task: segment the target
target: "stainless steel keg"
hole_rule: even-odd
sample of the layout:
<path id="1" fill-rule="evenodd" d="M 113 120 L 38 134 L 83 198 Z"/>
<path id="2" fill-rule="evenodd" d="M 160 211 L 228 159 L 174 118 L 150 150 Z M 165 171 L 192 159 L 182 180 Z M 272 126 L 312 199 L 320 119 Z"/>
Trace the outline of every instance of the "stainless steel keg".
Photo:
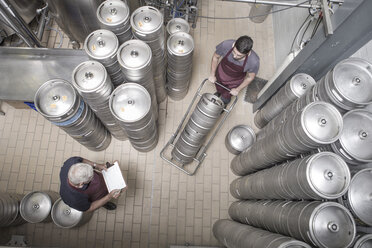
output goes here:
<path id="1" fill-rule="evenodd" d="M 81 226 L 86 223 L 90 220 L 93 214 L 92 212 L 82 212 L 72 208 L 65 204 L 61 198 L 58 198 L 53 205 L 51 214 L 53 222 L 59 227 L 64 228 L 72 228 Z"/>
<path id="2" fill-rule="evenodd" d="M 170 97 L 175 100 L 180 100 L 184 98 L 188 91 L 191 77 L 192 73 L 192 58 L 194 47 L 194 42 L 192 37 L 188 34 L 184 32 L 176 32 L 169 37 L 167 43 L 167 55 L 168 59 L 167 78 L 167 92 Z"/>
<path id="3" fill-rule="evenodd" d="M 188 33 L 190 32 L 190 28 L 189 24 L 185 19 L 181 18 L 174 18 L 169 21 L 168 22 L 166 28 L 168 37 L 173 34 L 177 32 L 183 32 Z"/>
<path id="4" fill-rule="evenodd" d="M 106 29 L 111 31 L 116 34 L 120 44 L 121 44 L 128 40 L 132 39 L 133 35 L 132 34 L 130 22 L 130 11 L 127 3 L 120 0 L 107 0 L 102 3 L 97 9 L 97 18 L 99 22 L 102 29 Z"/>
<path id="5" fill-rule="evenodd" d="M 257 127 L 262 128 L 283 110 L 295 100 L 299 98 L 306 93 L 306 91 L 310 89 L 316 83 L 314 79 L 309 75 L 304 73 L 298 73 L 293 76 L 265 105 L 265 106 L 256 113 L 254 120 Z"/>
<path id="6" fill-rule="evenodd" d="M 237 222 L 226 219 L 222 219 L 215 222 L 213 226 L 213 233 L 217 240 L 221 242 L 225 247 L 232 248 L 298 248 L 310 248 L 309 245 L 301 241 L 296 240 L 293 238 L 270 232 L 247 225 L 242 224 Z"/>
<path id="7" fill-rule="evenodd" d="M 284 235 L 289 236 L 313 245 L 317 247 L 328 248 L 333 248 L 348 247 L 352 244 L 356 230 L 355 223 L 352 216 L 348 210 L 340 204 L 333 202 L 307 201 L 271 201 L 264 200 L 260 201 L 244 201 L 232 203 L 229 209 L 229 215 L 233 220 Z"/>
<path id="8" fill-rule="evenodd" d="M 252 128 L 246 125 L 238 125 L 234 127 L 228 132 L 228 133 L 225 138 L 225 145 L 228 151 L 236 155 L 240 154 L 240 153 L 248 148 L 256 141 L 256 137 L 255 133 Z"/>
<path id="9" fill-rule="evenodd" d="M 141 85 L 134 83 L 127 83 L 120 86 L 114 90 L 110 98 L 110 109 L 112 113 L 119 122 L 120 125 L 124 128 L 133 147 L 140 152 L 148 152 L 155 148 L 157 144 L 159 135 L 154 114 L 151 110 L 151 97 L 147 90 Z"/>
<path id="10" fill-rule="evenodd" d="M 20 213 L 24 220 L 25 220 L 29 223 L 51 222 L 52 220 L 50 215 L 52 207 L 55 201 L 60 197 L 57 192 L 47 191 L 33 191 L 24 196 L 20 204 Z"/>
<path id="11" fill-rule="evenodd" d="M 371 199 L 372 191 L 372 168 L 366 168 L 355 173 L 352 177 L 349 188 L 347 193 L 338 200 L 351 211 L 359 225 L 363 225 L 372 226 L 372 203 Z"/>
<path id="12" fill-rule="evenodd" d="M 0 192 L 0 227 L 4 227 L 15 226 L 20 225 L 25 223 L 25 221 L 22 217 L 20 213 L 20 203 L 22 199 L 23 195 L 17 194 L 12 193 Z"/>
<path id="13" fill-rule="evenodd" d="M 171 152 L 172 158 L 182 164 L 186 164 L 191 163 L 197 154 L 199 150 L 202 145 L 205 138 L 216 123 L 224 108 L 224 104 L 221 99 L 212 94 L 208 93 L 204 93 L 201 97 L 179 137 L 174 146 Z"/>
<path id="14" fill-rule="evenodd" d="M 257 172 L 234 180 L 230 186 L 230 191 L 233 196 L 238 199 L 312 199 L 316 200 L 329 199 L 337 199 L 347 192 L 350 182 L 350 172 L 347 165 L 340 156 L 330 152 L 322 152 L 307 157 L 295 160 L 275 166 L 269 169 L 263 170 Z"/>
<path id="15" fill-rule="evenodd" d="M 118 50 L 119 44 L 119 40 L 113 32 L 109 30 L 100 29 L 93 32 L 89 34 L 85 40 L 84 45 L 84 49 L 87 54 L 92 60 L 96 60 L 104 65 L 111 79 L 112 84 L 116 87 L 125 82 L 124 76 L 120 68 L 116 55 Z"/>
<path id="16" fill-rule="evenodd" d="M 126 42 L 120 46 L 117 54 L 117 58 L 119 62 L 122 71 L 125 76 L 126 82 L 132 82 L 137 83 L 144 87 L 149 93 L 151 97 L 152 104 L 152 110 L 154 113 L 157 120 L 158 116 L 158 104 L 156 92 L 153 75 L 152 58 L 152 53 L 150 48 L 145 42 L 138 40 L 131 40 Z"/>
<path id="17" fill-rule="evenodd" d="M 38 90 L 35 95 L 35 106 L 40 114 L 42 115 L 53 124 L 61 128 L 74 139 L 92 151 L 100 151 L 106 149 L 109 145 L 111 141 L 111 136 L 110 134 L 86 103 L 81 99 L 72 85 L 67 81 L 60 79 L 53 79 L 44 83 Z"/>
<path id="18" fill-rule="evenodd" d="M 372 234 L 357 234 L 356 239 L 355 237 L 355 241 L 353 245 L 354 246 L 350 246 L 353 248 L 371 248 L 372 246 Z"/>
<path id="19" fill-rule="evenodd" d="M 151 49 L 152 53 L 152 60 L 153 74 L 156 93 L 158 103 L 163 102 L 166 98 L 165 82 L 166 64 L 165 41 L 165 31 L 163 23 L 163 16 L 159 10 L 153 7 L 149 6 L 144 6 L 137 9 L 132 13 L 130 21 L 132 28 L 133 35 L 134 37 L 147 43 Z"/>
<path id="20" fill-rule="evenodd" d="M 100 63 L 96 61 L 87 61 L 80 64 L 74 69 L 72 77 L 72 83 L 75 88 L 83 98 L 85 102 L 89 105 L 98 118 L 101 120 L 104 125 L 116 139 L 121 140 L 127 140 L 127 136 L 125 132 L 117 122 L 115 118 L 112 114 L 109 107 L 109 99 L 114 87 L 108 75 L 104 66 Z"/>
<path id="21" fill-rule="evenodd" d="M 280 126 L 278 126 L 276 131 L 270 135 L 267 135 L 263 138 L 255 142 L 248 150 L 244 151 L 233 159 L 231 163 L 231 168 L 234 173 L 242 176 L 270 167 L 276 163 L 293 158 L 299 155 L 313 150 L 318 147 L 335 142 L 340 137 L 343 126 L 343 122 L 342 117 L 338 110 L 331 104 L 319 101 L 308 104 L 305 108 L 288 118 L 288 120 Z"/>
<path id="22" fill-rule="evenodd" d="M 366 110 L 362 109 L 356 109 L 346 113 L 343 117 L 344 127 L 341 134 L 340 138 L 335 142 L 331 146 L 334 152 L 340 155 L 344 160 L 350 164 L 357 165 L 363 163 L 367 163 L 372 162 L 372 151 L 371 147 L 372 143 L 372 113 Z"/>

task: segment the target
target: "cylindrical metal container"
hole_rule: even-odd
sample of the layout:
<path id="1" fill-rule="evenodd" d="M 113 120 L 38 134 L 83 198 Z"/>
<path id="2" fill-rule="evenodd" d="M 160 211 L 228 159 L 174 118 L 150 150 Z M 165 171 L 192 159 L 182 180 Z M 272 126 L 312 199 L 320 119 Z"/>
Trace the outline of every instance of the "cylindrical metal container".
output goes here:
<path id="1" fill-rule="evenodd" d="M 42 192 L 40 191 L 34 191 L 24 196 L 21 202 L 20 207 L 20 213 L 24 220 L 30 223 L 51 222 L 52 220 L 50 215 L 52 207 L 55 201 L 60 197 L 57 192 L 47 191 Z"/>
<path id="2" fill-rule="evenodd" d="M 0 192 L 0 227 L 4 227 L 15 226 L 23 224 L 26 222 L 22 217 L 20 213 L 20 203 L 23 197 L 23 195 L 17 194 L 12 194 L 4 192 Z"/>
<path id="3" fill-rule="evenodd" d="M 230 191 L 233 196 L 238 199 L 310 199 L 318 200 L 327 199 L 335 199 L 340 197 L 345 194 L 348 189 L 350 182 L 350 172 L 346 163 L 336 154 L 329 152 L 322 152 L 303 158 L 294 160 L 290 162 L 281 164 L 268 169 L 259 171 L 255 173 L 236 179 L 230 184 Z"/>
<path id="4" fill-rule="evenodd" d="M 252 17 L 250 20 L 255 23 L 260 23 L 264 22 L 267 17 L 270 13 L 271 9 L 272 9 L 273 5 L 261 4 L 252 4 L 250 9 L 249 16 Z"/>
<path id="5" fill-rule="evenodd" d="M 217 240 L 221 242 L 225 247 L 230 248 L 311 248 L 308 244 L 294 239 L 290 237 L 270 232 L 247 225 L 242 224 L 237 222 L 225 219 L 223 219 L 215 222 L 213 226 L 213 233 Z"/>
<path id="6" fill-rule="evenodd" d="M 99 21 L 101 29 L 106 29 L 111 31 L 116 34 L 120 44 L 121 44 L 128 40 L 132 39 L 133 35 L 131 30 L 129 8 L 126 2 L 119 0 L 107 0 L 100 5 L 97 9 L 97 18 Z"/>
<path id="7" fill-rule="evenodd" d="M 165 31 L 163 23 L 163 16 L 159 10 L 153 7 L 149 6 L 144 6 L 137 9 L 132 13 L 130 21 L 134 37 L 147 43 L 151 49 L 152 53 L 152 60 L 153 74 L 156 93 L 158 103 L 163 102 L 166 98 L 165 82 L 166 64 L 165 41 Z"/>
<path id="8" fill-rule="evenodd" d="M 260 228 L 263 228 L 269 231 L 292 237 L 304 241 L 317 247 L 328 248 L 333 248 L 348 247 L 352 244 L 356 230 L 355 223 L 352 216 L 346 208 L 339 204 L 334 202 L 306 201 L 293 202 L 291 201 L 248 201 L 234 202 L 229 209 L 229 215 L 233 220 Z"/>
<path id="9" fill-rule="evenodd" d="M 65 228 L 72 228 L 81 226 L 86 223 L 90 220 L 93 214 L 91 211 L 91 213 L 87 212 L 82 212 L 72 208 L 65 204 L 61 198 L 59 198 L 53 205 L 51 214 L 53 221 L 58 227 Z"/>
<path id="10" fill-rule="evenodd" d="M 256 114 L 254 120 L 257 127 L 262 128 L 283 110 L 288 106 L 294 101 L 299 98 L 306 93 L 306 91 L 310 89 L 316 83 L 314 79 L 309 75 L 304 73 L 299 73 L 295 75 L 266 103 L 264 107 L 259 110 Z"/>
<path id="11" fill-rule="evenodd" d="M 338 110 L 331 104 L 319 101 L 311 103 L 291 117 L 284 123 L 278 127 L 276 131 L 255 142 L 248 150 L 244 151 L 233 159 L 231 163 L 231 168 L 234 173 L 242 176 L 270 167 L 276 163 L 293 158 L 299 155 L 313 150 L 318 147 L 335 142 L 340 137 L 343 126 L 343 122 L 342 117 Z"/>
<path id="12" fill-rule="evenodd" d="M 112 114 L 109 107 L 109 99 L 114 87 L 110 79 L 107 74 L 105 67 L 100 63 L 96 61 L 87 61 L 80 64 L 74 69 L 72 77 L 72 83 L 75 88 L 83 98 L 86 103 L 90 106 L 93 111 L 102 122 L 104 125 L 116 139 L 121 140 L 127 140 L 127 136 L 125 132 L 117 122 L 115 118 Z"/>
<path id="13" fill-rule="evenodd" d="M 141 85 L 134 83 L 127 83 L 120 86 L 114 90 L 110 98 L 110 109 L 112 113 L 119 122 L 123 129 L 124 128 L 133 147 L 140 152 L 146 152 L 150 151 L 156 147 L 158 140 L 158 132 L 154 114 L 151 110 L 151 97 L 147 90 Z"/>
<path id="14" fill-rule="evenodd" d="M 47 3 L 50 10 L 57 22 L 59 26 L 63 31 L 72 41 L 83 42 L 87 35 L 93 31 L 99 29 L 99 23 L 96 17 L 96 11 L 98 7 L 104 0 L 78 0 L 80 1 L 72 0 L 57 1 L 51 0 L 43 0 Z"/>
<path id="15" fill-rule="evenodd" d="M 111 135 L 109 133 L 86 103 L 82 101 L 71 83 L 61 79 L 53 79 L 44 83 L 38 90 L 35 95 L 35 106 L 40 114 L 42 115 L 53 124 L 61 128 L 74 139 L 92 151 L 98 151 L 105 150 L 109 145 L 111 141 Z"/>
<path id="16" fill-rule="evenodd" d="M 188 34 L 184 32 L 176 32 L 169 37 L 167 43 L 167 55 L 168 59 L 167 78 L 167 92 L 170 97 L 175 100 L 181 100 L 187 94 L 189 87 L 191 77 L 192 73 L 192 58 L 194 47 L 194 42 L 192 37 Z"/>
<path id="17" fill-rule="evenodd" d="M 173 34 L 177 32 L 183 32 L 188 33 L 190 32 L 190 28 L 189 24 L 185 19 L 181 18 L 174 18 L 169 21 L 168 22 L 166 28 L 168 37 Z"/>
<path id="18" fill-rule="evenodd" d="M 334 152 L 338 154 L 347 162 L 351 164 L 356 165 L 363 163 L 367 163 L 372 162 L 372 113 L 366 110 L 362 109 L 356 109 L 346 113 L 343 117 L 344 127 L 341 134 L 340 138 L 335 142 L 331 146 Z"/>
<path id="19" fill-rule="evenodd" d="M 237 125 L 230 130 L 226 136 L 225 141 L 225 145 L 228 151 L 236 155 L 240 154 L 243 151 L 247 149 L 256 141 L 256 137 L 255 133 L 252 128 L 246 125 Z"/>
<path id="20" fill-rule="evenodd" d="M 155 86 L 153 77 L 152 56 L 151 48 L 144 42 L 139 40 L 130 40 L 121 45 L 118 51 L 117 56 L 121 69 L 124 75 L 127 82 L 134 82 L 139 84 L 145 88 L 149 93 L 151 97 L 151 104 L 156 120 L 158 117 L 158 104 Z"/>
<path id="21" fill-rule="evenodd" d="M 355 237 L 355 241 L 353 245 L 354 246 L 350 246 L 353 248 L 371 248 L 372 246 L 372 234 L 357 234 L 356 239 Z"/>
<path id="22" fill-rule="evenodd" d="M 357 172 L 352 177 L 349 188 L 347 193 L 338 200 L 351 211 L 359 225 L 363 225 L 372 226 L 372 203 L 371 199 L 372 193 L 372 168 L 367 168 Z"/>
<path id="23" fill-rule="evenodd" d="M 119 44 L 119 40 L 113 32 L 109 30 L 100 29 L 93 32 L 89 34 L 85 40 L 84 47 L 85 51 L 90 58 L 99 62 L 104 65 L 111 79 L 112 84 L 116 87 L 124 83 L 124 76 L 120 68 L 116 55 L 118 50 Z"/>
<path id="24" fill-rule="evenodd" d="M 204 93 L 201 97 L 190 117 L 184 129 L 176 142 L 172 151 L 171 152 L 172 158 L 182 164 L 186 164 L 191 163 L 197 154 L 199 150 L 202 145 L 205 138 L 216 123 L 224 107 L 224 104 L 221 99 L 212 94 L 208 93 Z"/>

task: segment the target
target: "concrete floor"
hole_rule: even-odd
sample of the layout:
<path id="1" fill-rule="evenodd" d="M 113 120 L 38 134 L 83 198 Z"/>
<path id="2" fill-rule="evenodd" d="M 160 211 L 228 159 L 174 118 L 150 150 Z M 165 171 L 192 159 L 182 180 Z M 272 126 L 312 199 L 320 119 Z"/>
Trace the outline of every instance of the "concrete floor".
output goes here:
<path id="1" fill-rule="evenodd" d="M 241 20 L 227 20 L 199 19 L 196 29 L 192 31 L 195 43 L 193 63 L 194 67 L 190 91 L 182 101 L 167 100 L 160 105 L 159 127 L 160 137 L 156 150 L 146 153 L 140 153 L 131 147 L 129 141 L 122 142 L 114 139 L 108 149 L 102 152 L 91 152 L 32 110 L 17 110 L 4 103 L 2 107 L 7 116 L 0 116 L 0 191 L 24 194 L 34 191 L 52 190 L 58 192 L 60 167 L 66 159 L 72 156 L 81 156 L 93 161 L 101 162 L 119 160 L 122 171 L 129 188 L 118 200 L 118 207 L 116 211 L 99 210 L 95 212 L 89 223 L 81 227 L 67 230 L 59 228 L 52 223 L 34 224 L 26 224 L 16 227 L 0 229 L 0 240 L 7 240 L 13 234 L 24 235 L 32 246 L 56 247 L 168 247 L 175 244 L 180 245 L 187 244 L 209 246 L 220 246 L 212 233 L 212 226 L 216 220 L 228 217 L 227 209 L 234 200 L 229 193 L 229 184 L 235 177 L 229 169 L 229 164 L 233 157 L 226 149 L 224 143 L 225 136 L 232 127 L 238 124 L 246 124 L 255 128 L 253 122 L 252 105 L 243 101 L 245 90 L 240 93 L 238 103 L 207 152 L 208 155 L 195 176 L 188 176 L 166 163 L 160 158 L 159 153 L 176 129 L 196 90 L 204 78 L 208 77 L 211 57 L 217 44 L 225 39 L 236 38 L 245 33 L 254 39 L 254 49 L 260 57 L 261 65 L 258 77 L 269 79 L 275 69 L 274 41 L 271 15 L 264 23 L 256 24 L 247 19 Z M 230 17 L 248 16 L 250 8 L 249 4 L 204 0 L 200 4 L 202 16 Z M 61 38 L 52 30 L 43 41 L 50 47 L 57 47 Z M 71 47 L 66 36 L 61 47 Z M 205 87 L 205 91 L 214 92 L 212 84 Z"/>

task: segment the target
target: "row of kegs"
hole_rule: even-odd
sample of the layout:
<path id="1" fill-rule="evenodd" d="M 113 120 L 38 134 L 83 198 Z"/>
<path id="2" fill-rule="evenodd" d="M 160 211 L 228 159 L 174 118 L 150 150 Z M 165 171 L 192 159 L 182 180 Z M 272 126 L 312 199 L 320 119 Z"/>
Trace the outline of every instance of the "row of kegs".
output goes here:
<path id="1" fill-rule="evenodd" d="M 26 223 L 41 223 L 53 221 L 56 225 L 62 228 L 69 228 L 81 226 L 89 221 L 92 216 L 92 213 L 85 213 L 71 208 L 63 202 L 58 193 L 51 191 L 35 191 L 24 195 L 8 193 L 0 193 L 0 227 L 6 227 L 20 225 Z"/>

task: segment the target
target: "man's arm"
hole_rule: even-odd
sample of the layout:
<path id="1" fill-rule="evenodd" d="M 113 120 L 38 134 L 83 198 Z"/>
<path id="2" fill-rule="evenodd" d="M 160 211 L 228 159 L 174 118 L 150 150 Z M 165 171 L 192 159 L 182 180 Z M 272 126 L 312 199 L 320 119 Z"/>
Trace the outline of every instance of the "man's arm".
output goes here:
<path id="1" fill-rule="evenodd" d="M 96 163 L 84 158 L 82 158 L 82 163 L 85 163 L 91 165 L 94 169 L 103 170 L 107 170 L 107 166 L 104 164 L 102 164 Z"/>
<path id="2" fill-rule="evenodd" d="M 230 94 L 235 96 L 239 93 L 241 89 L 245 88 L 247 86 L 252 82 L 256 75 L 255 73 L 247 73 L 247 77 L 244 80 L 238 87 L 231 89 Z"/>
<path id="3" fill-rule="evenodd" d="M 113 198 L 117 199 L 120 195 L 121 191 L 118 189 L 114 190 L 113 190 L 108 194 L 102 198 L 93 202 L 92 201 L 90 208 L 85 212 L 92 212 L 101 207 L 111 200 Z"/>
<path id="4" fill-rule="evenodd" d="M 221 56 L 219 55 L 215 52 L 212 57 L 211 63 L 211 67 L 210 74 L 208 78 L 209 81 L 214 83 L 215 81 L 216 83 L 216 79 L 215 75 L 219 60 Z"/>

